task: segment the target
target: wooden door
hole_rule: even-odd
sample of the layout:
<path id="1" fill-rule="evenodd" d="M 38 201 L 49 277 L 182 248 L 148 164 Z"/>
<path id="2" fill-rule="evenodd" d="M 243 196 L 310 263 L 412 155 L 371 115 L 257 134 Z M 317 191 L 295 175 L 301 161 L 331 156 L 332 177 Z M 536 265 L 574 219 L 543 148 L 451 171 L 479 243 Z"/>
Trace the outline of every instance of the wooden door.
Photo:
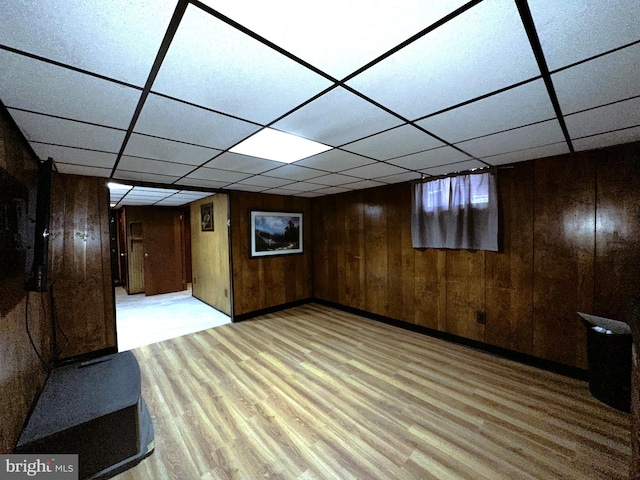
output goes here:
<path id="1" fill-rule="evenodd" d="M 128 294 L 133 294 L 145 292 L 145 280 L 143 272 L 144 259 L 143 255 L 144 251 L 143 242 L 143 224 L 139 221 L 131 221 L 128 223 L 127 236 L 127 249 L 128 261 L 126 286 Z"/>
<path id="2" fill-rule="evenodd" d="M 187 288 L 184 280 L 180 212 L 172 209 L 148 208 L 145 212 L 143 223 L 144 278 L 146 295 L 153 295 L 180 291 Z"/>
<path id="3" fill-rule="evenodd" d="M 123 287 L 127 288 L 129 272 L 128 271 L 128 255 L 126 217 L 125 208 L 118 210 L 117 222 L 118 240 L 118 250 L 119 262 L 120 280 Z"/>
<path id="4" fill-rule="evenodd" d="M 181 226 L 182 238 L 182 244 L 184 264 L 184 280 L 187 284 L 192 282 L 192 261 L 191 238 L 191 231 L 190 210 L 189 206 L 181 211 L 181 216 L 182 222 Z"/>

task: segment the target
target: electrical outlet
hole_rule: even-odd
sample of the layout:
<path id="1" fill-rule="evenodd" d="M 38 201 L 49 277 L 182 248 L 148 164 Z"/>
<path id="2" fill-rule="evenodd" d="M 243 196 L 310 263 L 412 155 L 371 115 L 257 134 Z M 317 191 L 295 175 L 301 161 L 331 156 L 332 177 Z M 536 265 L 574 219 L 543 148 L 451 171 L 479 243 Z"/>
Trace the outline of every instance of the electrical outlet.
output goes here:
<path id="1" fill-rule="evenodd" d="M 487 316 L 486 312 L 481 311 L 477 311 L 477 315 L 476 320 L 478 324 L 480 324 L 485 325 L 487 320 Z"/>

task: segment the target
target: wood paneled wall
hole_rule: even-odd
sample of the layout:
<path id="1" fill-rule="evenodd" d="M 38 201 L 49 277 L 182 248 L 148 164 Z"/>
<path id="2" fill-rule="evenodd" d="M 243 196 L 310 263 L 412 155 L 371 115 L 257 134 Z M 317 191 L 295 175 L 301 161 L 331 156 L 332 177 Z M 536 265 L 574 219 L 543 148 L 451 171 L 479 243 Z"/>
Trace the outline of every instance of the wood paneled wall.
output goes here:
<path id="1" fill-rule="evenodd" d="M 61 359 L 110 348 L 116 348 L 115 329 L 115 309 L 110 264 L 109 209 L 109 194 L 105 179 L 79 176 L 55 174 L 53 180 L 49 251 L 51 268 L 49 279 L 53 286 L 58 325 L 65 335 L 58 334 L 58 346 L 61 350 Z"/>
<path id="2" fill-rule="evenodd" d="M 27 307 L 27 294 L 24 289 L 24 278 L 18 277 L 1 282 L 0 291 L 0 454 L 11 454 L 32 405 L 46 378 L 45 371 L 31 345 L 27 335 L 25 314 L 28 308 L 29 329 L 35 344 L 46 361 L 50 358 L 51 321 L 48 297 L 47 293 L 30 293 Z M 37 160 L 30 150 L 21 134 L 8 115 L 4 107 L 0 105 L 0 166 L 12 176 L 26 185 L 35 185 L 37 172 Z"/>
<path id="3" fill-rule="evenodd" d="M 640 293 L 640 149 L 638 143 L 620 147 L 519 163 L 499 171 L 501 252 L 426 249 L 418 250 L 411 247 L 410 203 L 411 185 L 403 184 L 313 199 L 313 293 L 315 297 L 545 359 L 586 369 L 586 347 L 585 330 L 575 311 L 581 311 L 626 320 L 629 295 Z M 486 325 L 477 323 L 477 311 L 486 312 Z"/>
<path id="4" fill-rule="evenodd" d="M 217 194 L 192 203 L 190 207 L 191 229 L 192 285 L 193 296 L 214 307 L 227 315 L 231 315 L 231 275 L 230 266 L 229 235 L 227 223 L 228 217 L 228 196 L 223 194 Z M 201 231 L 201 205 L 212 202 L 213 209 L 214 231 Z"/>
<path id="5" fill-rule="evenodd" d="M 307 198 L 240 192 L 234 192 L 229 195 L 231 218 L 231 226 L 234 315 L 241 315 L 309 298 L 312 294 L 312 278 L 311 215 L 310 202 Z M 255 258 L 250 257 L 250 210 L 284 211 L 289 212 L 303 212 L 304 253 L 300 254 Z"/>

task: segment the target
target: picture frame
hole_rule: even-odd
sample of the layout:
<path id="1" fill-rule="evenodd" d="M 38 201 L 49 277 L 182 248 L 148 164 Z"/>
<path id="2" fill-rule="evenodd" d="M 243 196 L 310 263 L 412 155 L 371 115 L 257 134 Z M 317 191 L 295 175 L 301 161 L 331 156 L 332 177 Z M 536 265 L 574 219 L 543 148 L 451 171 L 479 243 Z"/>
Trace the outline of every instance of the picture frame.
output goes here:
<path id="1" fill-rule="evenodd" d="M 254 258 L 259 257 L 296 254 L 303 253 L 303 214 L 299 212 L 280 212 L 251 210 L 250 215 L 250 256 Z"/>
<path id="2" fill-rule="evenodd" d="M 201 205 L 201 231 L 214 231 L 213 205 L 212 203 L 206 203 Z"/>

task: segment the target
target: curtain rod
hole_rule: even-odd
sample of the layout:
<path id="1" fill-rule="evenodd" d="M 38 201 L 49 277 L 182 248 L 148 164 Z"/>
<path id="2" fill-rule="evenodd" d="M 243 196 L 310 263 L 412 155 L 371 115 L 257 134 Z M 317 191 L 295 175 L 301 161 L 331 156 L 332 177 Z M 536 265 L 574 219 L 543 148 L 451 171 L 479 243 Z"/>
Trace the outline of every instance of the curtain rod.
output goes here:
<path id="1" fill-rule="evenodd" d="M 484 171 L 488 171 L 492 169 L 511 169 L 516 168 L 512 165 L 507 165 L 503 166 L 489 166 L 471 170 L 464 170 L 441 175 L 434 175 L 430 176 L 421 172 L 421 179 L 412 181 L 411 183 L 421 183 L 425 181 L 451 177 L 469 174 L 474 174 L 487 173 Z"/>

